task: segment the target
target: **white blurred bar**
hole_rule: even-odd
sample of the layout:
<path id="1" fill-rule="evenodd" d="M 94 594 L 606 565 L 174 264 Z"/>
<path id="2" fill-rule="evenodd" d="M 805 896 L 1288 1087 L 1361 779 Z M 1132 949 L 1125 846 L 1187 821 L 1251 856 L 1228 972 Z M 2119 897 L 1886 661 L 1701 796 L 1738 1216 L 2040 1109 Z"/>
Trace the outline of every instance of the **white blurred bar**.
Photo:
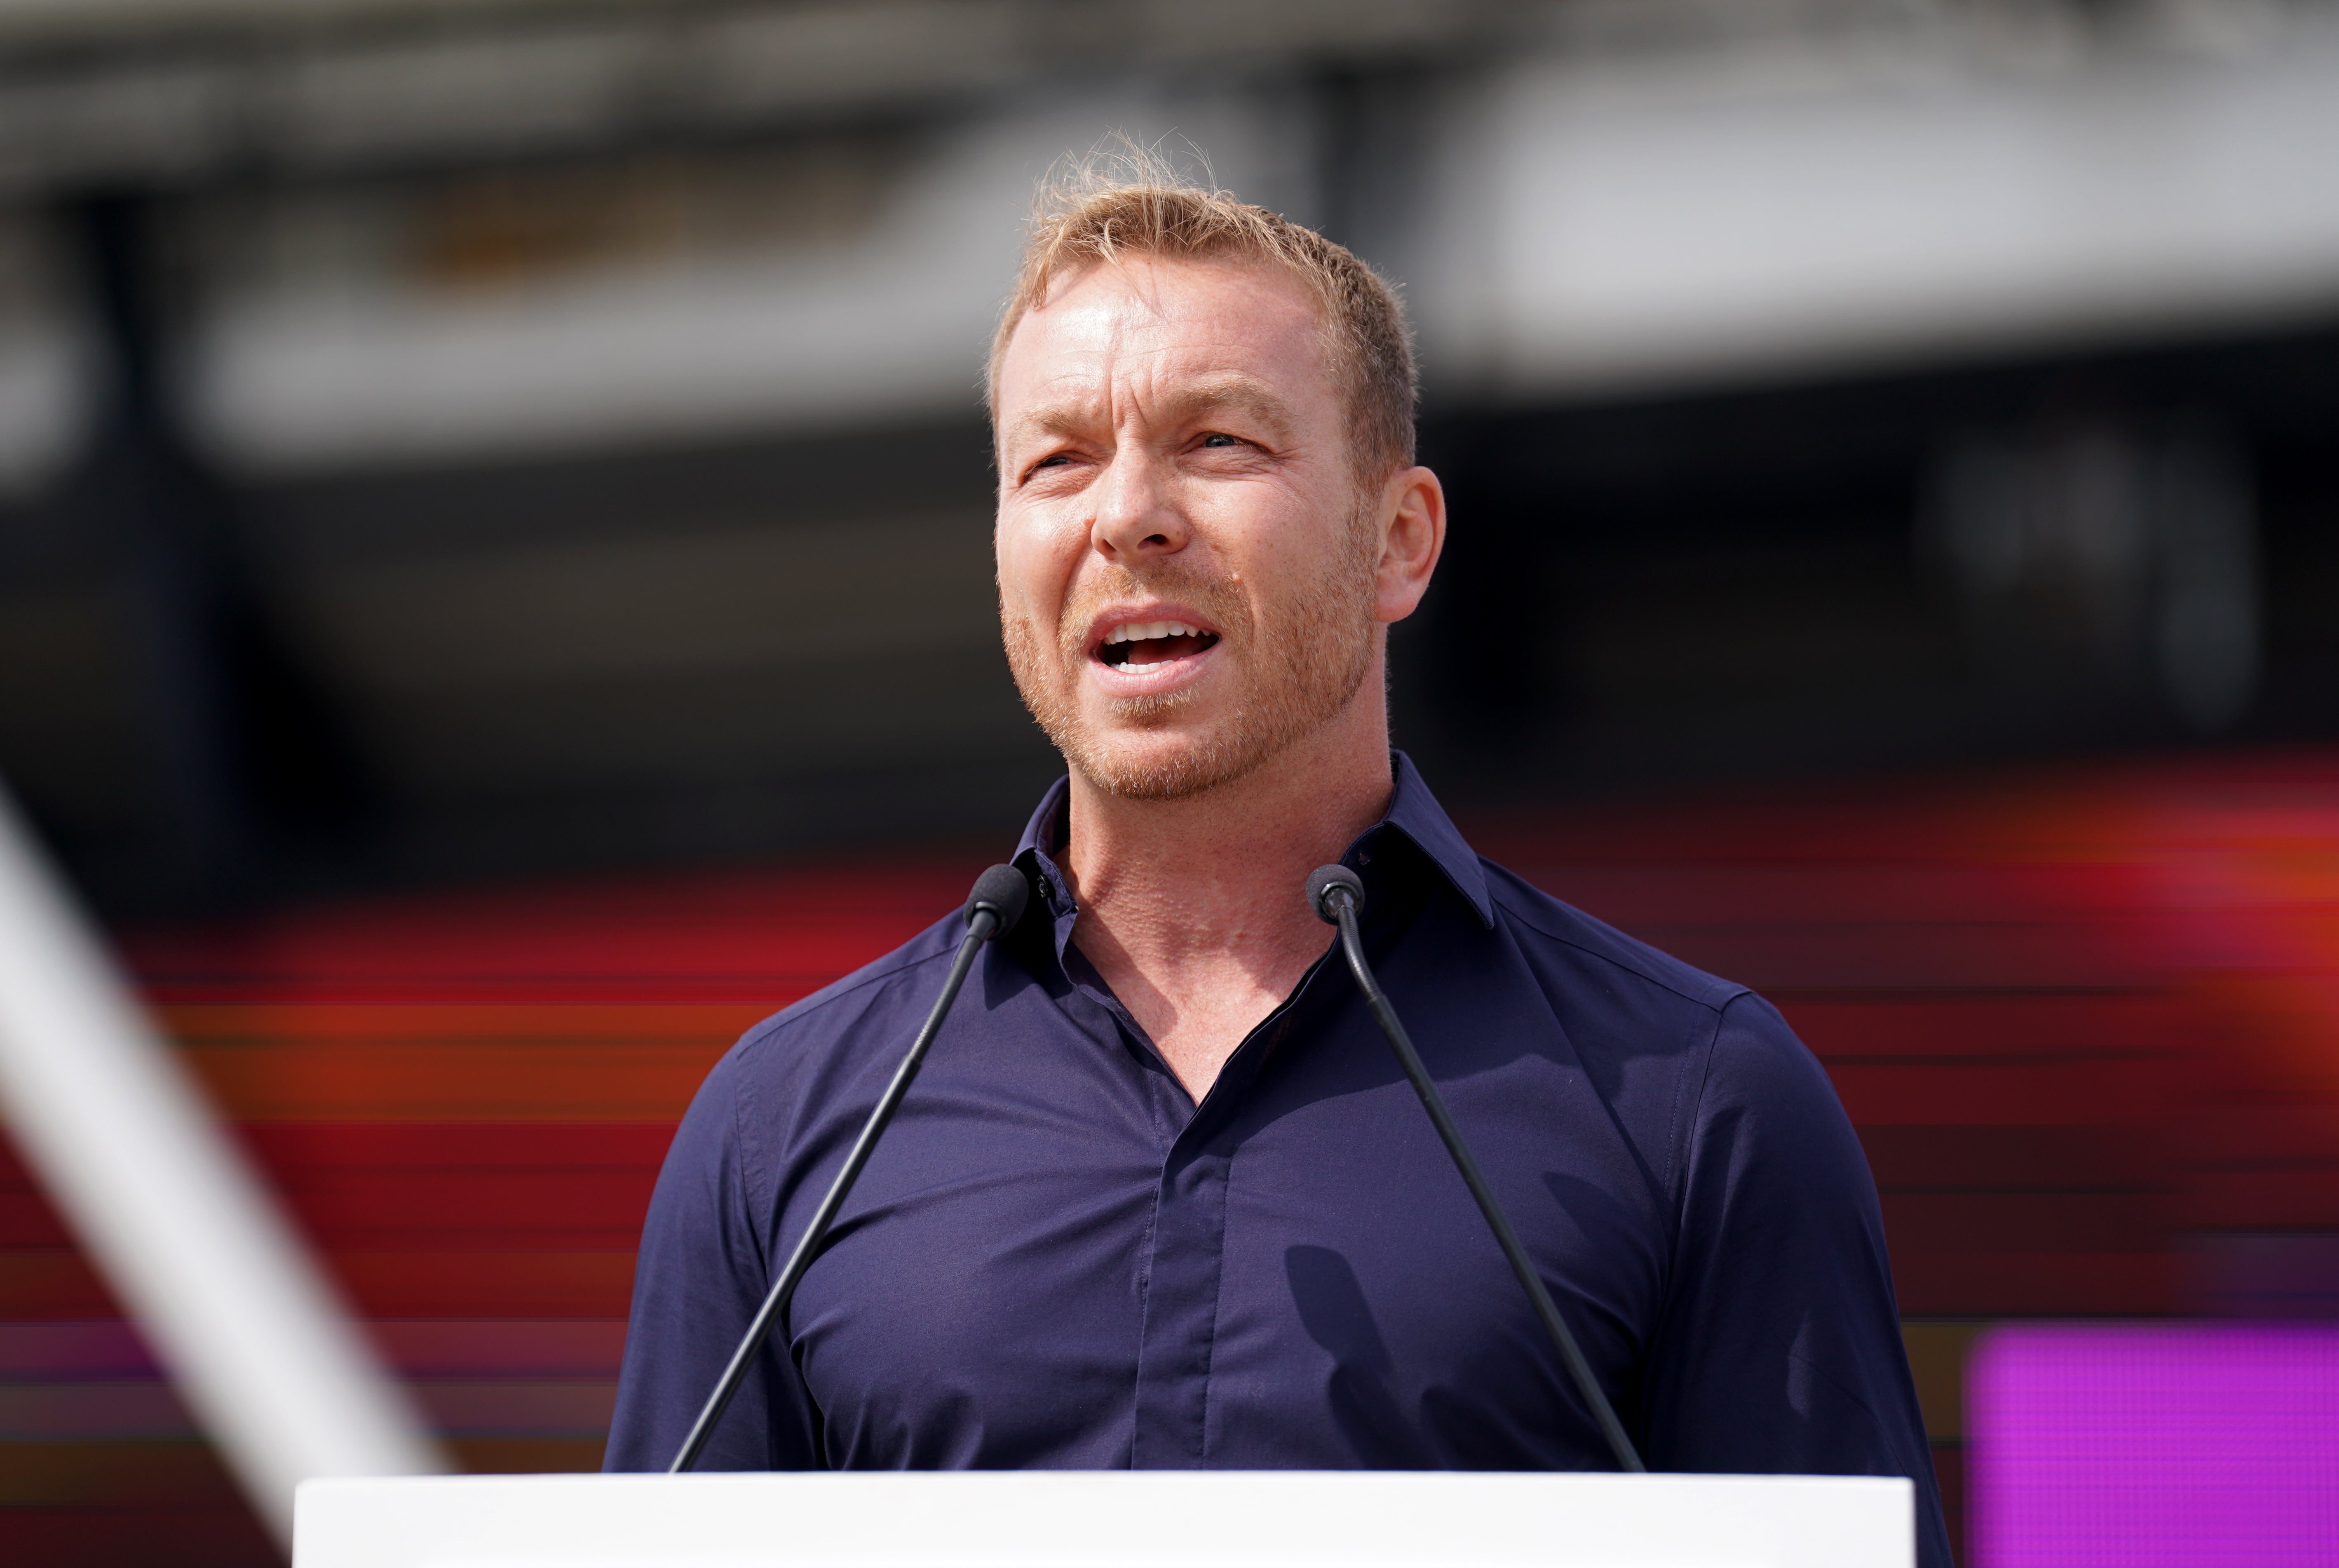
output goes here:
<path id="1" fill-rule="evenodd" d="M 39 854 L 5 791 L 0 791 L 0 1097 L 20 1150 L 164 1361 L 188 1405 L 213 1437 L 263 1520 L 289 1545 L 295 1484 L 305 1477 L 439 1474 L 449 1468 L 399 1386 L 380 1366 L 265 1190 L 217 1126 L 199 1092 L 143 1013 Z"/>
<path id="2" fill-rule="evenodd" d="M 2008 61 L 1940 42 L 1817 36 L 1620 61 L 1530 56 L 1491 72 L 1456 97 L 1407 267 L 1427 365 L 1446 382 L 1499 399 L 1666 391 L 1883 366 L 1939 367 L 1983 356 L 2139 342 L 2327 320 L 2339 297 L 2339 16 L 2328 11 L 2226 50 L 2099 44 L 2052 64 Z"/>

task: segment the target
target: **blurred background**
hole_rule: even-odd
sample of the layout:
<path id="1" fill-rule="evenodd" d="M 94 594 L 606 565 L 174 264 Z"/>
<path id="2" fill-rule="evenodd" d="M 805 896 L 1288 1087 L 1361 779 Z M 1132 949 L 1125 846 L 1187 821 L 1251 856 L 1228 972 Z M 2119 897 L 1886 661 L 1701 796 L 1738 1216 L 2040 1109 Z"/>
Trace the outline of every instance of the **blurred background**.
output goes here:
<path id="1" fill-rule="evenodd" d="M 2339 1315 L 2339 3 L 2276 0 L 0 0 L 0 774 L 128 957 L 190 1062 L 464 1464 L 485 1470 L 596 1466 L 643 1204 L 675 1118 L 737 1031 L 923 927 L 1008 843 L 1058 764 L 1018 705 L 995 641 L 981 363 L 1035 182 L 1057 159 L 1123 133 L 1347 243 L 1404 286 L 1420 331 L 1425 455 L 1450 486 L 1456 528 L 1436 590 L 1394 639 L 1397 736 L 1482 845 L 1577 905 L 1772 996 L 1830 1067 L 1875 1165 L 1951 1519 L 1964 1528 L 1964 1359 L 1990 1324 L 2034 1319 Z M 36 1182 L 0 1164 L 0 1553 L 26 1563 L 264 1563 L 273 1550 Z"/>

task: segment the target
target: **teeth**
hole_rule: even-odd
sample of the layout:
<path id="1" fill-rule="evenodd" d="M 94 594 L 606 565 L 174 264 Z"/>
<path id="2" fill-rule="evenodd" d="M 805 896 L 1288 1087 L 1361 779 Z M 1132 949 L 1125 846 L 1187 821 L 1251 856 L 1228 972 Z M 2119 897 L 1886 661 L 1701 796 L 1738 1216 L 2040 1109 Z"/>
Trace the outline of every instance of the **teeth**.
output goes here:
<path id="1" fill-rule="evenodd" d="M 1200 635 L 1198 629 L 1182 622 L 1160 621 L 1145 623 L 1126 623 L 1111 631 L 1105 639 L 1108 646 L 1128 642 L 1179 636 L 1192 636 Z"/>

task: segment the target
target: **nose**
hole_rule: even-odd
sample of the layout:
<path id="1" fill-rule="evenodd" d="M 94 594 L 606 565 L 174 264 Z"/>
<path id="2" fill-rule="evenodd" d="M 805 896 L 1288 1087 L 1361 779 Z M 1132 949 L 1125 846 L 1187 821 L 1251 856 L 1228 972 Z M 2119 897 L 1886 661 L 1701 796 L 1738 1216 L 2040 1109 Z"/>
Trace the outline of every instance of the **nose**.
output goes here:
<path id="1" fill-rule="evenodd" d="M 1133 568 L 1148 560 L 1175 554 L 1189 544 L 1192 531 L 1170 496 L 1167 474 L 1153 455 L 1132 443 L 1124 443 L 1113 457 L 1093 493 L 1098 508 L 1091 525 L 1091 546 L 1102 557 Z"/>

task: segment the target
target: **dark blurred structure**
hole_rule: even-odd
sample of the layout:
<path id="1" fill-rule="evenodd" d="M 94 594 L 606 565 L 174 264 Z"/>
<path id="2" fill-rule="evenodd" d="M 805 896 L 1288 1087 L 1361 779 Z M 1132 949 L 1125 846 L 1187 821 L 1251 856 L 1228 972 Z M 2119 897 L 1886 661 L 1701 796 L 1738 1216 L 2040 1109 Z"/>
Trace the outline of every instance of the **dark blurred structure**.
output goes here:
<path id="1" fill-rule="evenodd" d="M 1399 631 L 1416 705 L 1406 742 L 1450 753 L 1464 776 L 1515 794 L 1630 790 L 1672 783 L 2329 735 L 2339 723 L 2339 558 L 2331 526 L 2339 500 L 2330 407 L 2339 390 L 2339 335 L 2319 330 L 2277 340 L 2236 340 L 1744 394 L 1437 420 L 1427 457 L 1447 477 L 1459 522 L 1426 626 Z"/>

